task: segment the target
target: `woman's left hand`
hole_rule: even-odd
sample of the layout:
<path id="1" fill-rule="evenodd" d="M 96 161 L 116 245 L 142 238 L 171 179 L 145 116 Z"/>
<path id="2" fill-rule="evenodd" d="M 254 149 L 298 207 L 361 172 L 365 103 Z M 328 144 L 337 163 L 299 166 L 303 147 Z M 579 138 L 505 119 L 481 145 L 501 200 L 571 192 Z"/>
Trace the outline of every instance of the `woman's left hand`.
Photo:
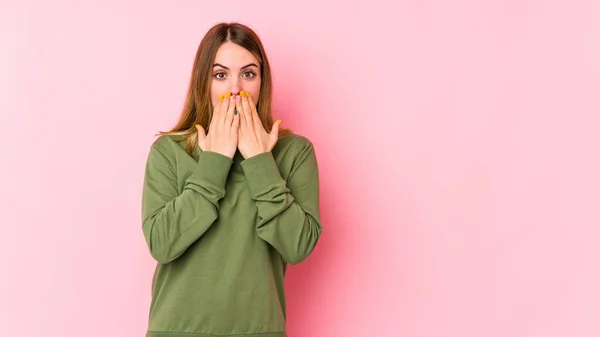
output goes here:
<path id="1" fill-rule="evenodd" d="M 275 145 L 278 139 L 279 126 L 281 122 L 280 120 L 275 122 L 270 133 L 266 132 L 259 117 L 254 103 L 251 97 L 247 92 L 241 91 L 239 96 L 236 97 L 236 108 L 240 116 L 238 135 L 238 148 L 243 157 L 246 159 L 262 153 L 271 151 Z"/>

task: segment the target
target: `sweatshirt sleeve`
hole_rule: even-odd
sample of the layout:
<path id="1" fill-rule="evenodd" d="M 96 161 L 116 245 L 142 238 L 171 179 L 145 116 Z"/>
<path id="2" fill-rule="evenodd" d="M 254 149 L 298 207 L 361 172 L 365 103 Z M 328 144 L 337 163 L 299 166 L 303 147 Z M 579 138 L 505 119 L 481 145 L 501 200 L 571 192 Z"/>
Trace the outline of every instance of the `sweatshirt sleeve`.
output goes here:
<path id="1" fill-rule="evenodd" d="M 178 192 L 176 171 L 174 166 L 165 155 L 154 143 L 149 153 L 146 166 L 142 197 L 142 223 L 143 231 L 151 256 L 158 262 L 163 264 L 173 261 L 184 253 L 189 246 L 202 236 L 218 217 L 219 201 L 225 194 L 225 184 L 232 161 L 229 157 L 213 152 L 201 152 L 195 171 L 188 177 L 181 193 Z"/>
<path id="2" fill-rule="evenodd" d="M 258 217 L 259 218 L 256 229 L 258 236 L 274 247 L 280 254 L 285 262 L 291 264 L 298 264 L 307 258 L 315 247 L 322 231 L 319 210 L 319 184 L 318 167 L 313 145 L 309 142 L 302 147 L 295 160 L 287 181 L 282 178 L 275 160 L 271 152 L 266 152 L 244 160 L 241 164 L 245 175 L 251 198 L 256 202 Z"/>

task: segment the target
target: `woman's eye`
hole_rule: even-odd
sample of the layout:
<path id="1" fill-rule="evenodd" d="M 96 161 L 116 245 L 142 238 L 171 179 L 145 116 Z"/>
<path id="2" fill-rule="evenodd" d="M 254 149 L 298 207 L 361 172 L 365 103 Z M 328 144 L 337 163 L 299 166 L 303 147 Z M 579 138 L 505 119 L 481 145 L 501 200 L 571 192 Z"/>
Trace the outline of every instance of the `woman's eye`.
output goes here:
<path id="1" fill-rule="evenodd" d="M 257 75 L 255 73 L 251 71 L 246 71 L 248 72 L 245 72 L 243 76 L 245 77 L 249 77 L 251 78 Z"/>
<path id="2" fill-rule="evenodd" d="M 221 72 L 219 73 L 217 73 L 214 75 L 216 79 L 224 79 L 225 75 L 225 73 Z"/>

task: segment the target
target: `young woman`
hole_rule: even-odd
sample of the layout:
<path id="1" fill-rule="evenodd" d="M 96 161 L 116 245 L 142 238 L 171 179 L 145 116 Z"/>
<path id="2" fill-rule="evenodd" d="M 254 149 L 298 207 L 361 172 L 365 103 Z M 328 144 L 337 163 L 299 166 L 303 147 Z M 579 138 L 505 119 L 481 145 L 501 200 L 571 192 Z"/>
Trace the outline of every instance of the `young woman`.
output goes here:
<path id="1" fill-rule="evenodd" d="M 172 130 L 160 134 L 149 150 L 144 179 L 142 207 L 142 228 L 151 256 L 158 262 L 152 281 L 152 296 L 147 337 L 243 337 L 286 337 L 286 302 L 284 278 L 287 265 L 303 262 L 314 250 L 322 230 L 319 211 L 319 179 L 314 145 L 307 139 L 279 126 L 281 121 L 274 122 L 271 107 L 272 82 L 269 64 L 262 44 L 255 32 L 245 25 L 221 23 L 211 28 L 201 42 L 197 51 L 186 101 L 179 121 Z"/>

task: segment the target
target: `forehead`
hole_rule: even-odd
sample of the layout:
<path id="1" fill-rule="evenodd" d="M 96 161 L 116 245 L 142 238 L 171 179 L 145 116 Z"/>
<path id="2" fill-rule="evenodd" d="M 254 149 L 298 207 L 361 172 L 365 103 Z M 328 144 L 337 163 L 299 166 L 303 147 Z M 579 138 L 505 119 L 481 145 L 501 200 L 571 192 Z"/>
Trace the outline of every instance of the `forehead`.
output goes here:
<path id="1" fill-rule="evenodd" d="M 240 68 L 250 63 L 259 64 L 258 59 L 250 52 L 246 49 L 232 42 L 227 41 L 218 48 L 215 58 L 215 62 L 223 65 L 227 67 Z"/>

